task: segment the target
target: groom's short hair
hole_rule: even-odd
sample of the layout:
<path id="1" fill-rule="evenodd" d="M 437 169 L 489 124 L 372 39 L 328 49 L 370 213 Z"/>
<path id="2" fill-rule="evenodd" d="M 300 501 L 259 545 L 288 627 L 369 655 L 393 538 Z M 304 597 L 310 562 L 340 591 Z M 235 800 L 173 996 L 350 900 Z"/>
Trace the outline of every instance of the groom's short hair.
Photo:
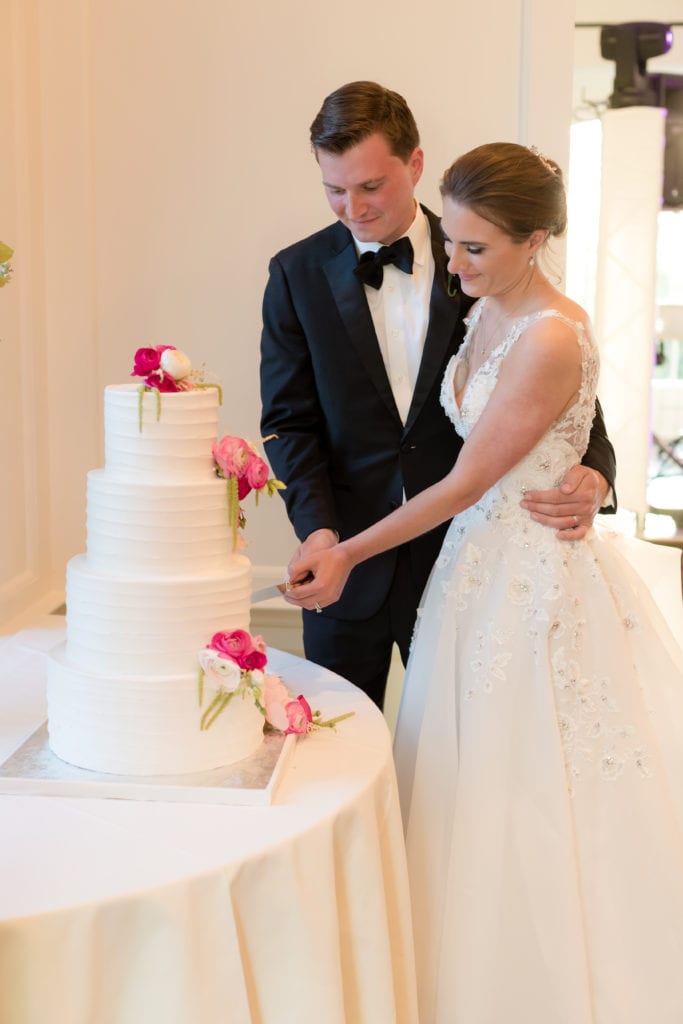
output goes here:
<path id="1" fill-rule="evenodd" d="M 419 144 L 419 134 L 415 120 L 404 98 L 399 94 L 372 81 L 358 81 L 344 85 L 327 96 L 310 127 L 310 140 L 314 151 L 321 149 L 340 155 L 374 133 L 380 133 L 385 137 L 393 155 L 406 162 Z"/>

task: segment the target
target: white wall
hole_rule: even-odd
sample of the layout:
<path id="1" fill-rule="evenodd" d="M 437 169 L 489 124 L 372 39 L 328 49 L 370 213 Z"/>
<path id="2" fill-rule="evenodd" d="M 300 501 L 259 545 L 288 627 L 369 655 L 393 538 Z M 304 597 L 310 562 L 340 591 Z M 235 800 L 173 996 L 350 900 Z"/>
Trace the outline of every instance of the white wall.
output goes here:
<path id="1" fill-rule="evenodd" d="M 215 372 L 224 384 L 222 430 L 258 437 L 258 348 L 261 296 L 271 253 L 331 220 L 308 143 L 308 127 L 325 95 L 345 81 L 371 77 L 405 94 L 416 115 L 427 157 L 420 198 L 438 208 L 438 177 L 457 154 L 481 142 L 503 139 L 534 143 L 566 165 L 571 103 L 574 4 L 568 0 L 480 0 L 434 0 L 420 9 L 407 0 L 350 0 L 336 9 L 307 0 L 255 4 L 245 0 L 0 0 L 0 140 L 0 237 L 16 249 L 14 281 L 0 293 L 0 331 L 5 399 L 0 405 L 0 473 L 7 489 L 0 522 L 0 623 L 37 598 L 61 590 L 66 559 L 84 547 L 85 471 L 102 463 L 101 397 L 104 384 L 126 380 L 134 350 L 142 344 L 173 343 Z M 249 553 L 258 571 L 286 564 L 293 542 L 282 502 L 247 507 Z"/>

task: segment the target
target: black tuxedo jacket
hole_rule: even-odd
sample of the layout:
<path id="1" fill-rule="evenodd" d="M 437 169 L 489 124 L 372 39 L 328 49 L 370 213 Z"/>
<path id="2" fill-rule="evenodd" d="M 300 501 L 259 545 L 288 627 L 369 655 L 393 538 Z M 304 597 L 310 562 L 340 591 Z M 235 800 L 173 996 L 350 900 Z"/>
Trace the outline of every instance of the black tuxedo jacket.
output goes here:
<path id="1" fill-rule="evenodd" d="M 449 296 L 444 247 L 438 219 L 427 209 L 435 266 L 425 347 L 407 420 L 403 425 L 394 401 L 363 288 L 352 271 L 358 260 L 351 233 L 339 221 L 280 252 L 271 261 L 264 299 L 261 352 L 262 434 L 278 436 L 265 447 L 275 475 L 287 485 L 283 494 L 291 522 L 300 541 L 321 527 L 335 529 L 343 539 L 359 532 L 401 505 L 404 491 L 408 498 L 445 476 L 451 470 L 462 443 L 439 403 L 440 386 L 448 360 L 457 350 L 464 336 L 463 318 L 473 301 L 459 292 Z M 379 555 L 354 568 L 340 600 L 325 612 L 343 619 L 365 619 L 379 609 L 394 578 L 396 550 Z M 448 524 L 409 543 L 412 567 L 418 589 L 425 585 Z M 614 457 L 598 410 L 586 462 L 614 483 Z"/>

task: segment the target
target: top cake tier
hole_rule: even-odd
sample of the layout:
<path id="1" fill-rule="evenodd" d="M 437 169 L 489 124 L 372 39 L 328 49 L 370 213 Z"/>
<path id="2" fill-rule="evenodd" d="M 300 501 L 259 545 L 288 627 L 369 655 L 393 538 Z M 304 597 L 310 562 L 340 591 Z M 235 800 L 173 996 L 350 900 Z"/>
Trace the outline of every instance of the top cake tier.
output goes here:
<path id="1" fill-rule="evenodd" d="M 144 392 L 142 399 L 142 417 L 139 406 L 140 397 L 138 385 L 108 385 L 105 389 L 104 415 L 105 435 L 105 467 L 108 474 L 123 480 L 190 482 L 215 477 L 212 446 L 217 437 L 219 398 L 217 388 L 205 388 L 160 394 L 160 413 L 155 392 Z"/>

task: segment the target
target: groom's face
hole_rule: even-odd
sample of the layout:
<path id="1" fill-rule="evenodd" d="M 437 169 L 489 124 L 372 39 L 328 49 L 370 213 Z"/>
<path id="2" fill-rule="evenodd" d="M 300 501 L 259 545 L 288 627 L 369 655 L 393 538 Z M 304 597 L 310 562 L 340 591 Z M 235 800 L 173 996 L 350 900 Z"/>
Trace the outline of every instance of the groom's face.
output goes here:
<path id="1" fill-rule="evenodd" d="M 423 152 L 418 146 L 406 161 L 393 154 L 385 137 L 379 133 L 375 133 L 339 155 L 319 148 L 316 155 L 322 174 L 323 184 L 328 201 L 334 213 L 359 241 L 389 244 L 405 234 L 415 217 L 414 189 L 421 175 L 423 167 Z"/>

